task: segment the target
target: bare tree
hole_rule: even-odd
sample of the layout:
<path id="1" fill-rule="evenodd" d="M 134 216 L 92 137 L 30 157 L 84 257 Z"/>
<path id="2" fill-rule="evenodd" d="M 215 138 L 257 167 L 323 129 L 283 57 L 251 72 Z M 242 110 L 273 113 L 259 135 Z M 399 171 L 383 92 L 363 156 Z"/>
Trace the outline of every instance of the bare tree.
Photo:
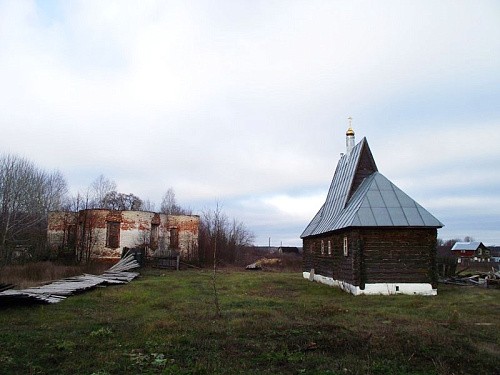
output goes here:
<path id="1" fill-rule="evenodd" d="M 221 311 L 218 294 L 217 283 L 217 274 L 218 252 L 218 246 L 219 238 L 223 231 L 225 223 L 227 223 L 227 219 L 221 210 L 217 202 L 216 208 L 211 212 L 206 213 L 206 216 L 209 218 L 210 226 L 209 226 L 213 241 L 211 241 L 213 248 L 213 263 L 212 282 L 214 301 L 215 308 L 217 317 L 221 317 Z"/>
<path id="2" fill-rule="evenodd" d="M 89 189 L 90 191 L 90 195 L 92 198 L 89 203 L 89 206 L 92 206 L 94 208 L 105 208 L 108 204 L 107 199 L 110 193 L 116 191 L 117 189 L 116 183 L 114 181 L 107 178 L 101 174 L 92 182 Z"/>
<path id="3" fill-rule="evenodd" d="M 218 253 L 217 258 L 219 262 L 234 263 L 237 258 L 239 253 L 243 248 L 252 244 L 254 237 L 253 233 L 248 230 L 243 223 L 234 219 L 230 221 L 226 214 L 221 209 L 218 203 L 215 210 L 208 209 L 203 211 L 200 219 L 198 256 L 201 264 L 206 263 L 212 258 L 215 247 Z"/>
<path id="4" fill-rule="evenodd" d="M 78 239 L 76 253 L 76 261 L 80 263 L 81 262 L 87 263 L 91 261 L 93 250 L 98 241 L 97 222 L 97 212 L 94 210 L 88 209 L 84 209 L 78 213 L 79 217 L 78 230 Z"/>
<path id="5" fill-rule="evenodd" d="M 46 208 L 47 212 L 59 209 L 62 207 L 67 199 L 68 192 L 67 185 L 66 181 L 64 177 L 58 170 L 47 176 L 44 185 L 44 192 Z"/>
<path id="6" fill-rule="evenodd" d="M 105 205 L 103 205 L 99 208 L 103 208 L 113 210 L 141 210 L 142 204 L 142 200 L 138 197 L 131 193 L 129 194 L 119 193 L 115 191 L 110 191 L 112 192 L 108 192 L 104 198 Z"/>
<path id="7" fill-rule="evenodd" d="M 75 241 L 73 250 L 76 263 L 86 262 L 90 261 L 93 248 L 97 242 L 96 229 L 96 213 L 91 210 L 97 205 L 91 188 L 87 188 L 83 193 L 79 192 L 74 196 L 68 199 L 63 209 L 76 216 Z M 69 246 L 73 244 L 68 244 Z"/>
<path id="8" fill-rule="evenodd" d="M 25 249 L 44 248 L 46 222 L 48 211 L 60 208 L 67 193 L 66 181 L 59 172 L 48 173 L 38 168 L 31 162 L 26 159 L 11 155 L 2 155 L 0 159 L 0 258 L 6 261 L 10 261 L 13 249 L 17 246 L 21 246 Z"/>
<path id="9" fill-rule="evenodd" d="M 223 211 L 219 203 L 217 203 L 215 209 L 211 210 L 204 210 L 202 214 L 200 228 L 200 239 L 203 249 L 199 252 L 206 262 L 211 258 L 213 263 L 212 282 L 215 308 L 217 317 L 221 317 L 221 309 L 219 301 L 217 285 L 217 276 L 218 264 L 221 262 L 234 263 L 238 252 L 244 247 L 251 245 L 254 237 L 252 233 L 240 222 L 234 219 L 231 222 Z"/>
<path id="10" fill-rule="evenodd" d="M 142 211 L 146 211 L 155 212 L 155 203 L 150 201 L 149 199 L 145 199 L 147 200 L 143 200 L 142 203 L 141 209 Z"/>
<path id="11" fill-rule="evenodd" d="M 244 248 L 248 247 L 252 245 L 255 237 L 253 233 L 248 230 L 242 222 L 239 222 L 234 218 L 229 229 L 228 244 L 229 249 L 228 254 L 231 262 L 233 263 L 237 260 L 241 258 Z"/>
<path id="12" fill-rule="evenodd" d="M 191 214 L 190 210 L 185 209 L 178 205 L 176 199 L 174 190 L 170 187 L 164 195 L 161 202 L 160 211 L 165 214 L 170 215 L 187 215 Z"/>

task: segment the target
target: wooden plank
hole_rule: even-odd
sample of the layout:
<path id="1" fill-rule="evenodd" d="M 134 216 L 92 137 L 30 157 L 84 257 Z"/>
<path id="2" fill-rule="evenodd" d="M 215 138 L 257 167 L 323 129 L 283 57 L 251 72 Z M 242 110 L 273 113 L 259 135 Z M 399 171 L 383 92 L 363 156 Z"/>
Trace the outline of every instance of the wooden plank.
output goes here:
<path id="1" fill-rule="evenodd" d="M 127 272 L 140 266 L 131 254 L 121 260 L 107 271 L 99 276 L 88 274 L 72 277 L 52 282 L 52 283 L 36 287 L 20 290 L 7 289 L 0 292 L 0 302 L 8 303 L 14 301 L 27 301 L 49 303 L 56 303 L 62 301 L 68 296 L 94 288 L 99 285 L 118 284 L 128 283 L 138 276 L 136 272 Z"/>

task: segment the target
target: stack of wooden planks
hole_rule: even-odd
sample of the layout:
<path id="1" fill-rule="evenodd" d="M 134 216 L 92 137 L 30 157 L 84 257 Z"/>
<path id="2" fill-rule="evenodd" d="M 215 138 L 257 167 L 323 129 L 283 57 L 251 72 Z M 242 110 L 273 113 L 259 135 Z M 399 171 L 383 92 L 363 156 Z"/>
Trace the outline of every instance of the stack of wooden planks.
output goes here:
<path id="1" fill-rule="evenodd" d="M 12 284 L 8 284 L 0 283 L 0 292 L 1 292 L 5 290 L 13 288 L 15 286 Z"/>
<path id="2" fill-rule="evenodd" d="M 453 276 L 440 280 L 440 282 L 448 284 L 460 285 L 465 286 L 469 286 L 473 285 L 480 286 L 495 288 L 500 288 L 500 270 L 496 271 L 493 267 L 490 272 L 479 272 L 470 276 L 466 276 L 460 275 L 460 272 Z M 460 271 L 462 272 L 466 270 Z"/>
<path id="3" fill-rule="evenodd" d="M 113 284 L 123 284 L 129 282 L 140 274 L 129 271 L 139 267 L 139 264 L 132 255 L 127 255 L 111 268 L 99 276 L 88 274 L 63 279 L 41 286 L 21 290 L 11 289 L 7 289 L 0 292 L 0 304 L 19 303 L 56 303 L 62 301 L 68 296 L 86 291 L 94 288 L 98 286 Z"/>

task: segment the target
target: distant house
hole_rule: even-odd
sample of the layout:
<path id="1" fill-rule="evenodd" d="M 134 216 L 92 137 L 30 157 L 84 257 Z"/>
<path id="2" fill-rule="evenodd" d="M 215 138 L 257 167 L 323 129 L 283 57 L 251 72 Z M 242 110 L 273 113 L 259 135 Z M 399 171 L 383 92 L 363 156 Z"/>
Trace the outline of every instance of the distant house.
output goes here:
<path id="1" fill-rule="evenodd" d="M 303 240 L 303 276 L 308 279 L 339 287 L 355 295 L 366 294 L 408 294 L 437 295 L 436 247 L 437 231 L 443 224 L 378 171 L 366 138 L 355 145 L 354 132 L 350 126 L 346 134 L 347 152 L 340 158 L 324 204 L 305 229 L 301 236 Z"/>
<path id="2" fill-rule="evenodd" d="M 490 261 L 493 262 L 500 262 L 500 246 L 489 246 L 490 254 Z"/>
<path id="3" fill-rule="evenodd" d="M 179 254 L 182 259 L 192 259 L 197 255 L 198 239 L 199 215 L 169 215 L 146 211 L 94 209 L 86 209 L 75 212 L 68 212 L 58 211 L 49 213 L 48 219 L 47 238 L 49 247 L 55 252 L 66 250 L 74 251 L 77 258 L 118 259 L 126 248 L 143 248 L 149 255 L 172 250 Z"/>
<path id="4" fill-rule="evenodd" d="M 480 262 L 486 262 L 490 261 L 490 250 L 481 242 L 456 242 L 451 250 L 454 255 L 458 258 L 459 263 L 466 259 L 475 261 Z"/>

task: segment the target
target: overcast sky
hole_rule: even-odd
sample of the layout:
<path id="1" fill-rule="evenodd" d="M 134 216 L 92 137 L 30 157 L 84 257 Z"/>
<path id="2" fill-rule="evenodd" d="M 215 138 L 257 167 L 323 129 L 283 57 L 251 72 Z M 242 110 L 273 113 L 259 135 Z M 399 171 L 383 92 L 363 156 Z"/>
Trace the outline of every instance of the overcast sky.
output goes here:
<path id="1" fill-rule="evenodd" d="M 500 244 L 500 1 L 234 1 L 38 1 L 0 0 L 0 152 L 26 157 L 42 169 L 62 171 L 72 192 L 83 191 L 100 173 L 117 183 L 119 192 L 131 193 L 158 203 L 169 186 L 175 190 L 178 203 L 198 213 L 219 203 L 227 215 L 245 223 L 255 234 L 258 245 L 301 245 L 300 234 L 324 202 L 340 153 L 345 151 L 345 132 L 351 115 L 357 142 L 366 136 L 380 172 L 445 224 L 437 235 L 444 239 L 469 236 L 486 244 Z"/>

